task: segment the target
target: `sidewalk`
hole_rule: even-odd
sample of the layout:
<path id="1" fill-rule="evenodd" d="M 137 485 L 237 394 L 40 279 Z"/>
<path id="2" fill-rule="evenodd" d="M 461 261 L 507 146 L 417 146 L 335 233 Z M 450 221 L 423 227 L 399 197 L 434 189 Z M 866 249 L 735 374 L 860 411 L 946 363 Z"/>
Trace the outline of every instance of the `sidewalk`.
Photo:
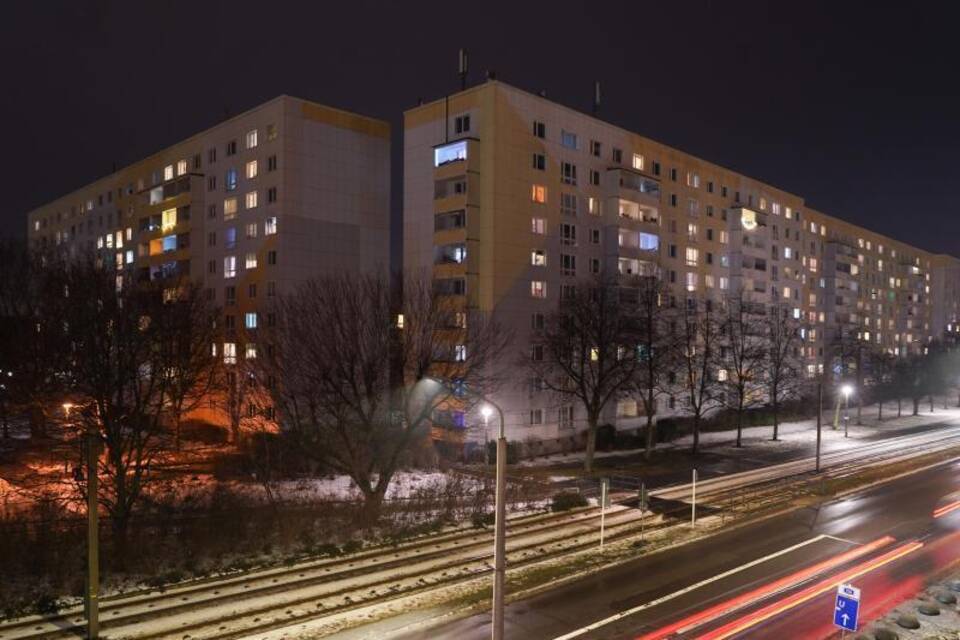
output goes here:
<path id="1" fill-rule="evenodd" d="M 877 405 L 863 406 L 861 425 L 856 425 L 856 407 L 850 407 L 849 435 L 845 438 L 842 420 L 837 430 L 833 428 L 833 412 L 824 412 L 821 433 L 821 451 L 839 451 L 857 446 L 862 442 L 894 437 L 946 422 L 960 426 L 960 408 L 942 409 L 942 401 L 935 405 L 935 413 L 929 413 L 929 405 L 922 405 L 920 416 L 907 415 L 912 408 L 904 404 L 904 416 L 896 419 L 896 405 L 889 403 L 884 405 L 884 418 L 882 422 L 877 420 Z M 816 439 L 816 420 L 812 419 L 780 423 L 778 441 L 772 441 L 773 425 L 745 427 L 742 434 L 742 448 L 735 448 L 736 429 L 700 433 L 700 444 L 703 454 L 748 458 L 756 454 L 770 462 L 780 462 L 806 455 L 814 455 Z M 570 467 L 572 463 L 582 464 L 585 454 L 582 450 L 565 454 L 557 454 L 520 461 L 515 467 L 529 469 L 557 467 Z M 605 462 L 607 467 L 642 459 L 644 448 L 596 452 L 595 460 Z M 672 452 L 683 453 L 692 447 L 692 435 L 686 435 L 669 442 L 656 444 L 655 452 L 660 455 Z"/>

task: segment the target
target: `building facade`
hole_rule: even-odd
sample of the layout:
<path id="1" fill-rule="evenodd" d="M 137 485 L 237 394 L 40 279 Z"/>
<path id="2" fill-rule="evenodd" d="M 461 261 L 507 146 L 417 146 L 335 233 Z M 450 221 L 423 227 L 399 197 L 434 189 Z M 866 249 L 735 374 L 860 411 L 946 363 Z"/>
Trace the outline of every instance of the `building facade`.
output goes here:
<path id="1" fill-rule="evenodd" d="M 576 280 L 596 274 L 657 275 L 667 284 L 673 302 L 706 297 L 720 298 L 742 289 L 757 303 L 779 303 L 803 324 L 803 368 L 811 377 L 822 371 L 828 346 L 850 334 L 899 355 L 923 350 L 930 341 L 957 329 L 956 292 L 960 277 L 956 258 L 931 254 L 807 207 L 802 198 L 498 81 L 491 81 L 407 111 L 404 120 L 404 270 L 431 273 L 439 290 L 460 298 L 466 307 L 492 313 L 514 333 L 517 355 L 532 347 L 531 332 Z M 515 379 L 495 399 L 504 409 L 508 438 L 558 444 L 586 428 L 580 407 L 562 404 L 518 366 Z M 645 420 L 635 402 L 626 400 L 609 407 L 605 421 L 624 429 L 638 428 Z M 675 402 L 664 396 L 658 415 L 675 413 Z"/>
<path id="2" fill-rule="evenodd" d="M 257 356 L 256 330 L 269 320 L 265 311 L 272 299 L 310 277 L 337 271 L 387 271 L 389 267 L 390 130 L 388 123 L 292 97 L 280 96 L 36 209 L 28 214 L 28 238 L 33 246 L 51 248 L 76 256 L 91 251 L 117 267 L 118 286 L 128 280 L 187 277 L 203 286 L 209 299 L 223 309 L 224 340 L 214 347 L 228 364 Z"/>

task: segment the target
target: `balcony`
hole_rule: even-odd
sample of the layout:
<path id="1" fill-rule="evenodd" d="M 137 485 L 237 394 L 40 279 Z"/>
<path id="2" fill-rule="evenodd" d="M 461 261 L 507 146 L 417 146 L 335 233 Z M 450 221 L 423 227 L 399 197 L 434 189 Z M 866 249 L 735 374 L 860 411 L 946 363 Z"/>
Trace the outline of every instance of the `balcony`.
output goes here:
<path id="1" fill-rule="evenodd" d="M 618 217 L 623 220 L 628 220 L 656 225 L 659 225 L 659 217 L 658 208 L 647 205 L 642 205 L 637 202 L 623 198 L 619 198 L 617 202 L 618 210 Z"/>
<path id="2" fill-rule="evenodd" d="M 622 276 L 630 276 L 653 277 L 657 275 L 657 265 L 652 262 L 632 258 L 620 257 L 618 260 L 618 273 Z"/>

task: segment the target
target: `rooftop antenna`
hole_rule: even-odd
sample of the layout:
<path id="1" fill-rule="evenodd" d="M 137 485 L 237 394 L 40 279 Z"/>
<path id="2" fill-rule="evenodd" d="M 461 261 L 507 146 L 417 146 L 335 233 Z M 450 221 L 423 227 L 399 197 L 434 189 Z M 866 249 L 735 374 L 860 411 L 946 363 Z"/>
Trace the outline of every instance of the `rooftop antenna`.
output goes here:
<path id="1" fill-rule="evenodd" d="M 594 114 L 598 113 L 600 107 L 601 99 L 601 85 L 598 79 L 594 84 L 593 111 Z"/>
<path id="2" fill-rule="evenodd" d="M 468 54 L 465 48 L 461 48 L 459 51 L 459 73 L 461 85 L 461 90 L 465 90 L 466 86 L 468 69 Z"/>

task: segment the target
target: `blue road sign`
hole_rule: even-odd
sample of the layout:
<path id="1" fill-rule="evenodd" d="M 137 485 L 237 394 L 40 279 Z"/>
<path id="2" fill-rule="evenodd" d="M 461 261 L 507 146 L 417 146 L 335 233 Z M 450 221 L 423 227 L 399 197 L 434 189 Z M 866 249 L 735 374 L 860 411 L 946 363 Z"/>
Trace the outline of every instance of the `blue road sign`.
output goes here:
<path id="1" fill-rule="evenodd" d="M 834 624 L 842 629 L 853 632 L 857 631 L 860 594 L 859 589 L 847 584 L 842 584 L 838 586 L 833 619 Z"/>

